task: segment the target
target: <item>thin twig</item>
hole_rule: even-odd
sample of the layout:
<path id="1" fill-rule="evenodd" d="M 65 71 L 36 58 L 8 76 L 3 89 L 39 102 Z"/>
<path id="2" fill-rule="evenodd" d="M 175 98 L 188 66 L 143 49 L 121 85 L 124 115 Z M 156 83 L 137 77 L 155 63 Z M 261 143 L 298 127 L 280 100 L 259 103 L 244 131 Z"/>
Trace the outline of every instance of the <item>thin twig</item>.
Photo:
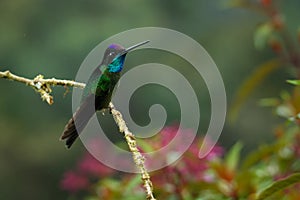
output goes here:
<path id="1" fill-rule="evenodd" d="M 150 179 L 150 175 L 149 175 L 145 166 L 145 159 L 140 152 L 137 147 L 136 140 L 134 136 L 129 130 L 123 118 L 121 113 L 115 109 L 114 105 L 110 102 L 109 108 L 117 125 L 119 128 L 120 133 L 124 134 L 125 139 L 131 152 L 136 166 L 139 170 L 141 174 L 141 178 L 146 192 L 147 200 L 155 200 L 153 193 L 153 188 L 152 183 Z M 25 78 L 11 73 L 10 71 L 6 71 L 2 72 L 0 70 L 0 78 L 5 78 L 13 81 L 17 81 L 25 84 L 32 87 L 36 91 L 40 94 L 42 99 L 47 101 L 47 103 L 51 105 L 53 102 L 53 98 L 50 94 L 52 90 L 51 91 L 51 86 L 68 86 L 73 87 L 84 88 L 86 84 L 68 80 L 61 80 L 53 78 L 49 79 L 44 79 L 43 75 L 39 75 L 32 79 Z"/>
<path id="2" fill-rule="evenodd" d="M 85 83 L 79 83 L 74 81 L 66 80 L 59 80 L 54 78 L 48 79 L 44 79 L 44 75 L 37 75 L 34 79 L 30 79 L 19 76 L 16 75 L 7 70 L 7 71 L 2 72 L 1 70 L 0 73 L 0 78 L 5 78 L 11 80 L 20 82 L 32 87 L 35 91 L 39 93 L 42 99 L 46 101 L 49 105 L 53 104 L 53 98 L 51 94 L 52 91 L 51 86 L 67 86 L 83 88 L 85 87 Z"/>
<path id="3" fill-rule="evenodd" d="M 117 110 L 116 110 L 114 106 L 110 101 L 109 107 L 115 121 L 119 128 L 120 133 L 123 133 L 130 150 L 132 152 L 134 161 L 136 165 L 140 171 L 142 177 L 143 185 L 146 191 L 147 197 L 148 200 L 155 200 L 154 196 L 153 195 L 153 188 L 152 183 L 150 179 L 150 176 L 147 171 L 145 165 L 145 159 L 140 152 L 137 147 L 136 140 L 134 136 L 129 130 L 123 118 L 121 113 Z"/>

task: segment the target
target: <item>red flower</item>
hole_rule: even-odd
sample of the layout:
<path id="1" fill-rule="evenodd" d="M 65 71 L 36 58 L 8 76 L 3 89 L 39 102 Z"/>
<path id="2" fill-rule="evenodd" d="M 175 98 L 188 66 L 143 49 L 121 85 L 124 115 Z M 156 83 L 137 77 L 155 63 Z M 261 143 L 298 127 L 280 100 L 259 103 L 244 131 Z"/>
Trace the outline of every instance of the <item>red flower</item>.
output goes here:
<path id="1" fill-rule="evenodd" d="M 80 174 L 73 171 L 69 171 L 65 173 L 62 181 L 61 182 L 61 188 L 68 191 L 72 193 L 79 192 L 77 191 L 83 190 L 87 188 L 89 184 L 88 180 L 85 176 Z"/>

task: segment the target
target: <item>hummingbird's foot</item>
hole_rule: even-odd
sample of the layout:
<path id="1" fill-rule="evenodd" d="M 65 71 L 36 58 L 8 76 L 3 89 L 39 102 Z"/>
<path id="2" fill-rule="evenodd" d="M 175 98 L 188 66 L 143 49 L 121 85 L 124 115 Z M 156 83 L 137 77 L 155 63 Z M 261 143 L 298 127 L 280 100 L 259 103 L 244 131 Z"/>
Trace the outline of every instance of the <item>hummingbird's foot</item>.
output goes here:
<path id="1" fill-rule="evenodd" d="M 105 112 L 109 112 L 111 115 L 111 109 L 109 108 L 105 108 L 100 111 L 103 116 L 105 115 Z"/>

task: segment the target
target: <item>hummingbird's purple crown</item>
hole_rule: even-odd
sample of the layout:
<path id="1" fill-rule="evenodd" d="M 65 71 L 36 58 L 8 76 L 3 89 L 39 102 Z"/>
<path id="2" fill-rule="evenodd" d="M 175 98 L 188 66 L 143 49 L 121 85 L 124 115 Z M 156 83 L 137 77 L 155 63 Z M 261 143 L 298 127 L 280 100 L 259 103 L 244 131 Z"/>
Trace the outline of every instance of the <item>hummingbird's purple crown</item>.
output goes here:
<path id="1" fill-rule="evenodd" d="M 110 48 L 118 50 L 124 49 L 125 48 L 118 44 L 111 44 L 111 46 L 110 44 L 108 48 Z"/>

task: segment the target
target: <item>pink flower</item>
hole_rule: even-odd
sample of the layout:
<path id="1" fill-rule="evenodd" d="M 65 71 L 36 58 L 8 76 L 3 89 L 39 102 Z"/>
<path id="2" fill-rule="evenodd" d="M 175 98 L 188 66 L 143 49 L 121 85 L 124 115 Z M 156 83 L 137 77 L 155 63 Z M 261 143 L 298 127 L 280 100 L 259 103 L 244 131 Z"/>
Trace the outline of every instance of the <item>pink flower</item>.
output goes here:
<path id="1" fill-rule="evenodd" d="M 87 153 L 86 153 L 83 158 L 79 161 L 78 166 L 79 171 L 85 174 L 89 174 L 95 176 L 105 176 L 109 175 L 113 173 L 113 170 L 110 168 L 104 165 L 99 161 L 92 156 L 91 154 Z"/>
<path id="2" fill-rule="evenodd" d="M 190 130 L 185 130 L 179 129 L 179 125 L 177 125 L 164 128 L 156 137 L 149 140 L 148 144 L 152 145 L 157 150 L 167 145 L 171 145 L 172 151 L 165 151 L 164 155 L 160 155 L 151 157 L 146 156 L 146 162 L 147 166 L 151 166 L 159 161 L 161 163 L 166 163 L 170 153 L 178 152 L 179 153 L 185 151 L 185 152 L 179 160 L 172 164 L 154 173 L 152 177 L 154 183 L 159 184 L 170 184 L 180 176 L 181 181 L 211 181 L 211 177 L 208 177 L 207 170 L 209 166 L 209 162 L 214 159 L 223 155 L 224 152 L 222 147 L 215 145 L 209 153 L 204 158 L 200 159 L 198 156 L 199 150 L 202 144 L 208 145 L 203 148 L 206 148 L 211 145 L 211 141 L 206 140 L 205 144 L 201 138 L 196 138 L 192 143 L 186 151 L 185 147 L 189 138 L 192 138 L 196 135 Z M 174 142 L 175 137 L 178 139 Z"/>
<path id="3" fill-rule="evenodd" d="M 160 145 L 160 147 L 163 147 L 169 144 L 173 139 L 176 135 L 176 132 L 177 134 L 179 128 L 178 125 L 176 125 L 172 126 L 166 127 L 159 133 L 161 138 Z"/>
<path id="4" fill-rule="evenodd" d="M 74 193 L 80 190 L 83 190 L 87 188 L 89 184 L 88 179 L 84 176 L 80 174 L 73 171 L 69 171 L 65 173 L 62 181 L 61 182 L 61 188 L 68 191 L 72 193 Z"/>

